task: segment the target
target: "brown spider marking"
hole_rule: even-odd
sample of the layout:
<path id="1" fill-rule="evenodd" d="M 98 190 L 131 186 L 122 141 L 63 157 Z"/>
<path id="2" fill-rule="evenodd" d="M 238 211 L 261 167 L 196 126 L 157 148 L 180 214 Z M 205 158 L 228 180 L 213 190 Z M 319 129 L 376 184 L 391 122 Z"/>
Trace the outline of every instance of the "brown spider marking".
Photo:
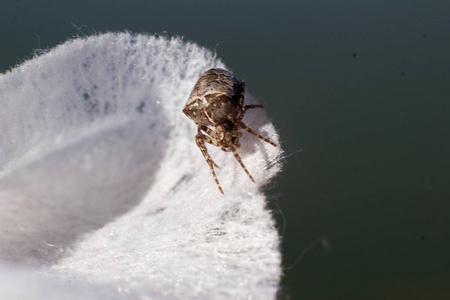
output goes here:
<path id="1" fill-rule="evenodd" d="M 206 160 L 210 168 L 212 174 L 221 193 L 224 193 L 220 185 L 213 167 L 220 168 L 211 158 L 207 151 L 205 142 L 218 147 L 225 152 L 232 152 L 239 163 L 252 181 L 254 180 L 242 161 L 237 151 L 240 146 L 239 139 L 242 135 L 242 129 L 252 134 L 271 145 L 276 146 L 276 144 L 256 132 L 245 124 L 242 120 L 246 112 L 250 109 L 264 107 L 261 105 L 244 105 L 245 83 L 239 80 L 231 73 L 222 69 L 210 69 L 201 76 L 194 87 L 183 110 L 184 114 L 194 121 L 198 126 L 197 134 L 195 139 L 198 146 Z M 207 126 L 215 127 L 215 131 L 209 127 Z"/>

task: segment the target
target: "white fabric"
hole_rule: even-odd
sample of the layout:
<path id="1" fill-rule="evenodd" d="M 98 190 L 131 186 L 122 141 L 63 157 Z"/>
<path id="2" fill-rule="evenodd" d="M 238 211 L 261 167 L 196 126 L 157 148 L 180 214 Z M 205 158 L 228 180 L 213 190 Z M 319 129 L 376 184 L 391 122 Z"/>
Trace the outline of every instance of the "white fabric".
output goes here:
<path id="1" fill-rule="evenodd" d="M 210 155 L 220 167 L 216 172 L 226 195 L 220 194 L 208 166 L 195 142 L 196 126 L 181 111 L 196 80 L 208 68 L 225 66 L 211 52 L 181 39 L 119 33 L 106 34 L 71 40 L 0 75 L 0 299 L 274 299 L 281 276 L 279 238 L 269 211 L 265 209 L 265 198 L 260 190 L 280 169 L 281 147 L 274 147 L 245 132 L 239 153 L 256 183 L 251 182 L 231 153 L 226 153 L 213 146 L 209 147 Z M 249 126 L 278 144 L 278 135 L 262 109 L 251 109 L 243 119 Z M 246 104 L 256 101 L 247 93 Z M 246 85 L 251 89 L 251 80 Z"/>

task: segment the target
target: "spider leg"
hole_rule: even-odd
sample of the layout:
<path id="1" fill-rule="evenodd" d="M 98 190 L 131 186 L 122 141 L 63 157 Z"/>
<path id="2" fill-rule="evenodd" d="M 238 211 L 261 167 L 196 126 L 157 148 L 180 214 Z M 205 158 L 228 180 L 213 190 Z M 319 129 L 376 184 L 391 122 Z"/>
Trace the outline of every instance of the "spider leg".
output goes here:
<path id="1" fill-rule="evenodd" d="M 207 151 L 206 147 L 205 142 L 207 142 L 213 145 L 218 146 L 217 142 L 215 140 L 208 136 L 205 135 L 200 131 L 203 130 L 207 132 L 206 128 L 210 130 L 208 127 L 204 126 L 199 126 L 198 129 L 198 133 L 196 136 L 196 142 L 210 168 L 210 170 L 217 185 L 221 193 L 224 194 L 223 189 L 222 189 L 215 173 L 214 166 L 218 168 L 220 167 L 211 159 L 211 158 Z"/>
<path id="2" fill-rule="evenodd" d="M 241 166 L 247 174 L 252 181 L 255 182 L 255 181 L 245 166 L 237 152 L 235 147 L 233 146 L 232 145 L 231 150 L 233 153 L 235 157 Z"/>
<path id="3" fill-rule="evenodd" d="M 196 142 L 198 138 L 199 139 L 203 140 L 203 141 L 215 146 L 219 147 L 219 144 L 217 142 L 217 140 L 210 137 L 215 135 L 215 132 L 213 131 L 209 128 L 205 126 L 199 126 L 198 128 L 198 132 L 196 138 Z M 207 146 L 204 146 L 205 152 L 203 152 L 202 148 L 199 147 L 200 149 L 204 155 L 206 160 L 211 162 L 215 167 L 220 168 L 211 158 L 207 152 L 206 147 Z M 202 133 L 201 130 L 205 131 L 206 133 L 210 135 L 211 136 L 208 136 Z"/>
<path id="4" fill-rule="evenodd" d="M 261 105 L 247 105 L 242 107 L 242 111 L 238 118 L 241 120 L 242 120 L 247 110 L 255 108 L 262 108 L 265 106 Z"/>
<path id="5" fill-rule="evenodd" d="M 247 126 L 241 119 L 241 117 L 237 118 L 231 115 L 228 115 L 228 119 L 241 128 L 252 134 L 266 142 L 276 147 L 276 144 L 256 132 L 252 129 Z"/>
<path id="6" fill-rule="evenodd" d="M 261 105 L 248 105 L 244 106 L 245 94 L 245 82 L 243 81 L 241 81 L 241 89 L 239 102 L 239 106 L 243 108 L 242 109 L 240 116 L 238 117 L 241 121 L 244 116 L 246 111 L 246 110 L 254 108 L 262 108 L 265 106 Z"/>
<path id="7" fill-rule="evenodd" d="M 245 95 L 245 82 L 243 81 L 242 80 L 240 84 L 241 88 L 240 94 L 239 105 L 241 107 L 243 107 L 244 103 Z"/>

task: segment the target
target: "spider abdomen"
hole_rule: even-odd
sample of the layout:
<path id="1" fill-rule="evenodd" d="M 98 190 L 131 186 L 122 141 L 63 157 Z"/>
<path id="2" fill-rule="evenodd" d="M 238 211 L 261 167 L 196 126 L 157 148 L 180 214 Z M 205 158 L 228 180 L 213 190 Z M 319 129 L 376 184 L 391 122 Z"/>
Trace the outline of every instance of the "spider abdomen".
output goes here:
<path id="1" fill-rule="evenodd" d="M 204 73 L 199 79 L 193 89 L 183 110 L 186 115 L 198 124 L 208 126 L 216 126 L 225 122 L 229 114 L 234 115 L 242 108 L 243 102 L 240 98 L 243 98 L 243 84 L 228 71 L 220 69 L 211 69 Z"/>

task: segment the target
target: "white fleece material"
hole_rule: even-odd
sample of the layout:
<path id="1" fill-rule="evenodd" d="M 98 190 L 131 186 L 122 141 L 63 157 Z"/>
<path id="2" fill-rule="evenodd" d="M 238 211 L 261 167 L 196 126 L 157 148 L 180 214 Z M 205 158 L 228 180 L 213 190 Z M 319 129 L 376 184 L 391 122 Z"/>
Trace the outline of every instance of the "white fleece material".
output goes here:
<path id="1" fill-rule="evenodd" d="M 279 238 L 271 213 L 266 209 L 265 197 L 261 190 L 280 170 L 281 148 L 272 146 L 245 131 L 238 152 L 257 183 L 252 183 L 232 154 L 208 145 L 210 155 L 220 167 L 216 172 L 225 194 L 219 192 L 204 158 L 195 142 L 196 125 L 181 112 L 196 81 L 203 72 L 214 67 L 227 68 L 211 51 L 180 39 L 124 32 L 104 34 L 70 40 L 0 75 L 0 299 L 274 299 L 281 276 Z M 279 138 L 273 125 L 269 122 L 263 109 L 251 109 L 243 119 L 246 124 L 279 145 Z M 247 91 L 246 104 L 258 102 Z M 246 83 L 251 90 L 250 78 Z"/>

